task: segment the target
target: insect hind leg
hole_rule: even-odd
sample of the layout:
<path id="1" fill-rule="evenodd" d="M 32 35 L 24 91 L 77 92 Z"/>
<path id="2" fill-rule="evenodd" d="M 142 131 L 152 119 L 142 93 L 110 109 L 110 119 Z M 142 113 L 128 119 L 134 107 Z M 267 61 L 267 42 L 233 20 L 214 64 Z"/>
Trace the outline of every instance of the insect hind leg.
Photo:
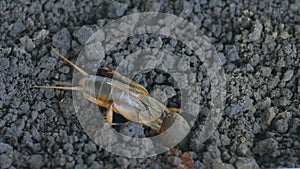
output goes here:
<path id="1" fill-rule="evenodd" d="M 122 75 L 116 71 L 113 70 L 108 68 L 109 67 L 104 67 L 100 69 L 104 70 L 107 73 L 111 75 L 113 75 L 113 77 L 114 77 L 118 80 L 122 81 L 124 83 L 129 85 L 134 88 L 134 89 L 140 93 L 145 94 L 143 95 L 149 96 L 149 92 L 144 87 L 137 83 L 133 81 Z"/>

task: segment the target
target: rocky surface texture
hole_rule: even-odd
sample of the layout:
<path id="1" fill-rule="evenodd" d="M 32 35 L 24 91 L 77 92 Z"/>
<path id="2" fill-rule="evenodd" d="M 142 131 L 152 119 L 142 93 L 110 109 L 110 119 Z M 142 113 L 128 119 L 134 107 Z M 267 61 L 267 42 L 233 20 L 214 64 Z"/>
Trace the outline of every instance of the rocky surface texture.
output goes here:
<path id="1" fill-rule="evenodd" d="M 249 1 L 230 1 L 224 2 L 220 0 L 180 1 L 130 1 L 114 2 L 102 0 L 73 2 L 69 1 L 40 0 L 32 3 L 28 1 L 13 1 L 5 0 L 0 2 L 0 140 L 0 168 L 134 168 L 225 168 L 235 168 L 239 169 L 250 168 L 300 167 L 300 70 L 300 1 Z M 228 79 L 226 101 L 226 108 L 223 112 L 222 120 L 213 135 L 199 148 L 194 150 L 192 143 L 197 144 L 197 135 L 201 123 L 197 121 L 192 130 L 190 143 L 185 150 L 173 149 L 166 153 L 151 158 L 131 159 L 117 156 L 104 150 L 93 142 L 82 129 L 72 106 L 72 93 L 68 91 L 54 90 L 32 89 L 31 85 L 71 84 L 73 68 L 51 52 L 52 45 L 74 62 L 84 43 L 92 33 L 111 21 L 128 14 L 151 11 L 174 14 L 188 20 L 197 26 L 208 38 L 218 51 Z M 105 57 L 105 62 L 100 64 L 113 68 L 136 47 L 141 48 L 154 47 L 173 52 L 189 59 L 193 70 L 198 74 L 196 81 L 201 84 L 202 115 L 205 116 L 206 103 L 209 98 L 209 81 L 202 65 L 188 49 L 182 50 L 186 46 L 174 39 L 146 34 L 128 38 L 124 43 L 116 45 Z M 170 99 L 164 102 L 170 106 L 178 106 L 178 89 L 172 85 L 172 80 L 165 72 L 153 71 L 137 75 L 134 79 L 150 90 L 156 87 L 158 93 L 151 93 L 161 96 L 160 91 Z M 119 127 L 120 132 L 130 136 L 143 137 L 151 132 L 133 122 Z"/>

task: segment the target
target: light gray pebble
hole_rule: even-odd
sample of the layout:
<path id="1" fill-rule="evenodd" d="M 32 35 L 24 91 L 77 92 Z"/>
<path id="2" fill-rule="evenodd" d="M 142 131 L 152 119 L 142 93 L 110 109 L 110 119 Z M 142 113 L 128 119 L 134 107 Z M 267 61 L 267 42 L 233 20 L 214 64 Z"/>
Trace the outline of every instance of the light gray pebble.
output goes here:
<path id="1" fill-rule="evenodd" d="M 41 40 L 46 38 L 49 33 L 49 31 L 44 29 L 40 30 L 42 31 L 36 32 L 33 36 L 33 40 Z"/>
<path id="2" fill-rule="evenodd" d="M 294 70 L 287 70 L 284 74 L 282 80 L 282 81 L 286 81 L 284 82 L 289 81 L 290 81 L 293 76 L 294 72 Z"/>
<path id="3" fill-rule="evenodd" d="M 263 28 L 263 27 L 262 23 L 258 20 L 256 20 L 253 32 L 249 34 L 249 37 L 250 41 L 257 41 L 261 39 L 261 35 Z"/>
<path id="4" fill-rule="evenodd" d="M 270 98 L 268 97 L 267 97 L 262 101 L 258 102 L 255 106 L 256 108 L 260 110 L 264 110 L 270 107 L 271 107 L 271 102 L 272 102 Z"/>
<path id="5" fill-rule="evenodd" d="M 23 36 L 25 37 L 20 38 L 20 41 L 23 46 L 30 50 L 34 49 L 35 48 L 35 44 L 33 43 L 32 39 L 27 36 Z"/>
<path id="6" fill-rule="evenodd" d="M 54 47 L 57 48 L 61 49 L 63 51 L 59 51 L 64 55 L 66 55 L 67 51 L 70 49 L 71 45 L 71 36 L 67 28 L 63 28 L 62 30 L 53 35 L 52 42 Z"/>
<path id="7" fill-rule="evenodd" d="M 12 35 L 15 36 L 20 33 L 24 31 L 25 29 L 26 31 L 26 28 L 22 21 L 21 20 L 17 20 L 16 24 L 15 22 L 13 28 L 11 31 Z"/>
<path id="8" fill-rule="evenodd" d="M 275 107 L 272 107 L 268 108 L 268 110 L 266 112 L 265 111 L 262 117 L 264 123 L 268 126 L 270 125 L 276 114 L 274 108 Z"/>
<path id="9" fill-rule="evenodd" d="M 74 31 L 73 35 L 78 38 L 79 42 L 82 44 L 84 44 L 87 40 L 94 32 L 92 29 L 92 28 L 85 26 L 82 27 L 78 29 L 79 30 Z"/>
<path id="10" fill-rule="evenodd" d="M 219 53 L 219 57 L 221 64 L 222 65 L 226 64 L 227 61 L 226 58 L 223 53 Z"/>
<path id="11" fill-rule="evenodd" d="M 144 127 L 141 124 L 133 122 L 127 122 L 126 124 L 121 126 L 120 132 L 125 135 L 131 137 L 145 137 L 144 131 Z"/>
<path id="12" fill-rule="evenodd" d="M 37 118 L 39 113 L 37 111 L 33 111 L 31 114 L 31 118 L 33 122 L 36 118 Z"/>
<path id="13" fill-rule="evenodd" d="M 280 81 L 279 76 L 276 76 L 272 77 L 270 81 L 268 82 L 270 83 L 267 83 L 269 89 L 273 89 L 278 85 L 279 81 Z"/>
<path id="14" fill-rule="evenodd" d="M 170 98 L 176 95 L 176 92 L 174 88 L 170 86 L 166 86 L 163 90 L 167 98 Z"/>

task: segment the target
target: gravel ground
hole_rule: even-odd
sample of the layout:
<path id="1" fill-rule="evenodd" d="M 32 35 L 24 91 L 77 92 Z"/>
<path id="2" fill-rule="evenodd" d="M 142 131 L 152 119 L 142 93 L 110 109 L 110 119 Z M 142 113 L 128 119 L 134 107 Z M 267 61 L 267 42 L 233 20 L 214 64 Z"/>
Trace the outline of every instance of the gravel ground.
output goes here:
<path id="1" fill-rule="evenodd" d="M 191 2 L 185 1 L 124 1 L 120 2 L 100 1 L 83 1 L 79 2 L 65 1 L 60 2 L 43 0 L 32 3 L 24 1 L 0 1 L 0 8 L 0 71 L 0 168 L 168 168 L 183 167 L 208 168 L 255 168 L 300 167 L 300 93 L 300 52 L 300 1 L 257 1 L 225 2 L 218 0 L 207 1 L 203 0 Z M 74 61 L 84 43 L 93 32 L 107 23 L 125 15 L 145 11 L 153 11 L 174 14 L 190 21 L 208 36 L 211 43 L 216 47 L 228 78 L 227 86 L 226 105 L 220 124 L 212 136 L 202 145 L 197 145 L 197 136 L 201 125 L 200 118 L 192 130 L 190 143 L 185 150 L 173 149 L 166 153 L 151 158 L 135 159 L 120 157 L 105 151 L 91 140 L 85 133 L 77 119 L 72 104 L 72 93 L 68 91 L 32 89 L 31 85 L 48 85 L 71 81 L 73 69 L 50 51 L 53 46 Z M 209 100 L 210 85 L 203 64 L 180 42 L 169 38 L 144 34 L 128 38 L 124 43 L 116 45 L 105 57 L 105 62 L 100 64 L 113 68 L 125 57 L 138 48 L 156 47 L 181 55 L 189 60 L 194 71 L 198 75 L 196 81 L 201 84 L 201 116 L 205 116 L 206 105 Z M 173 85 L 172 80 L 165 72 L 153 71 L 137 75 L 134 79 L 150 90 L 157 87 L 170 98 L 166 103 L 170 106 L 178 106 L 178 89 L 168 86 Z M 120 128 L 120 132 L 130 135 L 146 136 L 142 126 L 129 123 Z"/>

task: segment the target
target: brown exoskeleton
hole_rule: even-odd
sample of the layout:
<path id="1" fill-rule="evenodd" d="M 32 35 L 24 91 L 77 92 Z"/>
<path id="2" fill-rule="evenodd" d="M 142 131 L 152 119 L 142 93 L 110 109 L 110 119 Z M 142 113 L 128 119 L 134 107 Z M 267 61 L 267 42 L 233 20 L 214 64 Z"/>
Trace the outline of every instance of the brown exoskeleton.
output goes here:
<path id="1" fill-rule="evenodd" d="M 168 122 L 180 121 L 180 125 L 189 132 L 189 126 L 182 116 L 178 114 L 181 110 L 177 108 L 168 108 L 164 105 L 155 99 L 150 96 L 148 91 L 144 87 L 137 83 L 123 76 L 117 72 L 106 67 L 102 68 L 105 72 L 113 76 L 115 79 L 99 76 L 90 75 L 82 69 L 70 61 L 56 50 L 53 48 L 55 53 L 81 73 L 83 76 L 79 82 L 79 86 L 68 87 L 66 86 L 32 86 L 38 88 L 50 88 L 68 90 L 77 90 L 81 91 L 84 97 L 90 101 L 98 105 L 107 109 L 106 116 L 106 120 L 111 126 L 113 121 L 113 112 L 120 114 L 128 120 L 140 123 L 158 132 L 162 132 L 166 130 L 170 125 Z M 169 119 L 171 118 L 175 120 L 168 120 L 165 122 L 161 119 L 162 113 L 166 113 L 165 119 Z"/>

